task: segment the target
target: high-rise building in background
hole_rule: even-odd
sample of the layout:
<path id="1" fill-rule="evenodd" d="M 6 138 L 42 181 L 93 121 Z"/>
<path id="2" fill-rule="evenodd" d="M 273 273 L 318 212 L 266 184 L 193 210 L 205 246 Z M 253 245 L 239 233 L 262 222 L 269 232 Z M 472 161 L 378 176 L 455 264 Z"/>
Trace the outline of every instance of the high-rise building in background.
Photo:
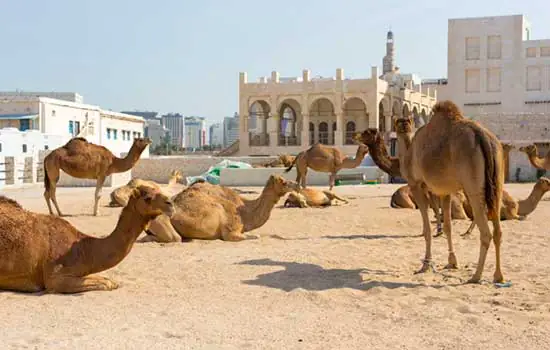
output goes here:
<path id="1" fill-rule="evenodd" d="M 155 147 L 163 143 L 167 138 L 170 142 L 170 130 L 163 126 L 161 118 L 158 117 L 158 112 L 146 111 L 124 111 L 120 113 L 122 113 L 141 117 L 145 119 L 144 136 L 150 138 L 152 142 L 152 147 Z"/>
<path id="2" fill-rule="evenodd" d="M 185 130 L 185 149 L 199 149 L 207 144 L 207 135 L 205 117 L 189 116 L 184 118 Z"/>
<path id="3" fill-rule="evenodd" d="M 176 146 L 180 148 L 185 146 L 185 127 L 184 118 L 182 114 L 176 113 L 170 113 L 162 116 L 162 125 L 166 128 L 170 130 L 171 144 Z"/>
<path id="4" fill-rule="evenodd" d="M 223 138 L 224 142 L 222 146 L 227 147 L 229 146 L 239 139 L 239 114 L 235 112 L 233 117 L 225 117 L 223 123 Z"/>
<path id="5" fill-rule="evenodd" d="M 210 133 L 210 145 L 214 147 L 223 147 L 224 145 L 224 133 L 223 124 L 221 123 L 214 123 L 216 124 L 211 125 L 209 129 Z"/>

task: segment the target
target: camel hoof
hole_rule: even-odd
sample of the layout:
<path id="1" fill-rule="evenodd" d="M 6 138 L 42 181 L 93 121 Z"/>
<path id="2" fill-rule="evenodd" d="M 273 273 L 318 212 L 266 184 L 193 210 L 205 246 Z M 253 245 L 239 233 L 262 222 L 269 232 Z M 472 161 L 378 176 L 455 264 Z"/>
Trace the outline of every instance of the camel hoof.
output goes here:
<path id="1" fill-rule="evenodd" d="M 444 233 L 443 231 L 440 231 L 438 232 L 434 235 L 432 236 L 435 238 L 442 236 Z"/>
<path id="2" fill-rule="evenodd" d="M 106 285 L 106 290 L 114 290 L 119 288 L 119 284 L 118 283 L 111 280 L 106 280 L 105 287 Z"/>
<path id="3" fill-rule="evenodd" d="M 430 262 L 432 261 L 424 261 L 422 267 L 421 266 L 420 270 L 417 271 L 413 274 L 419 274 L 427 272 L 429 270 L 431 270 L 433 272 L 435 272 L 435 268 L 434 268 L 432 263 Z"/>
<path id="4" fill-rule="evenodd" d="M 444 268 L 444 269 L 449 270 L 454 270 L 458 269 L 458 267 L 456 263 L 448 263 Z"/>
<path id="5" fill-rule="evenodd" d="M 480 284 L 480 278 L 477 278 L 473 277 L 471 278 L 465 282 L 467 283 L 465 284 Z"/>

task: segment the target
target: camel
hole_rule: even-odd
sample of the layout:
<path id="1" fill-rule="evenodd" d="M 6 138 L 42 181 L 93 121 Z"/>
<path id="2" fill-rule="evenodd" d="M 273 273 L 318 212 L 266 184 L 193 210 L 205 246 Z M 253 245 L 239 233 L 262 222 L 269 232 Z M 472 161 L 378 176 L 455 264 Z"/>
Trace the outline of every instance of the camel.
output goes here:
<path id="1" fill-rule="evenodd" d="M 270 162 L 263 164 L 253 165 L 254 168 L 258 168 L 277 167 L 289 167 L 294 161 L 296 157 L 290 155 L 284 154 L 278 156 L 278 158 Z"/>
<path id="2" fill-rule="evenodd" d="M 531 164 L 534 167 L 541 170 L 550 170 L 550 152 L 548 152 L 544 158 L 539 158 L 537 148 L 535 144 L 519 147 L 519 151 L 526 153 Z"/>
<path id="3" fill-rule="evenodd" d="M 443 228 L 447 238 L 449 254 L 447 268 L 457 268 L 457 260 L 453 247 L 451 231 L 451 194 L 463 190 L 472 208 L 474 221 L 479 228 L 481 240 L 479 257 L 475 273 L 468 282 L 477 284 L 481 279 L 488 250 L 492 238 L 495 246 L 496 264 L 493 280 L 496 284 L 504 281 L 502 272 L 500 249 L 502 233 L 500 222 L 500 214 L 504 177 L 503 147 L 494 134 L 474 121 L 464 118 L 458 107 L 452 101 L 439 101 L 432 109 L 433 116 L 428 123 L 418 129 L 407 148 L 407 136 L 398 131 L 399 148 L 407 150 L 399 154 L 401 173 L 410 186 L 421 213 L 423 224 L 423 234 L 426 242 L 425 255 L 421 269 L 416 273 L 423 273 L 433 268 L 431 246 L 432 240 L 430 224 L 428 216 L 428 190 L 440 197 L 443 209 Z M 493 235 L 489 230 L 488 219 L 493 222 Z M 412 123 L 412 118 L 406 117 L 407 122 Z M 395 121 L 397 127 L 403 118 Z"/>
<path id="4" fill-rule="evenodd" d="M 319 190 L 312 188 L 306 188 L 299 191 L 294 191 L 290 192 L 284 204 L 284 207 L 298 207 L 302 208 L 313 207 L 322 207 L 331 206 L 333 200 L 338 200 L 346 203 L 350 203 L 345 199 L 337 195 L 336 193 L 325 190 Z"/>
<path id="5" fill-rule="evenodd" d="M 168 242 L 181 241 L 181 238 L 211 240 L 219 239 L 232 242 L 258 238 L 252 235 L 244 234 L 262 226 L 266 223 L 270 216 L 272 209 L 282 196 L 291 191 L 298 189 L 298 184 L 275 174 L 270 176 L 260 196 L 251 200 L 239 196 L 236 192 L 229 188 L 204 182 L 198 182 L 185 189 L 173 198 L 176 211 L 170 219 L 162 215 L 150 225 L 148 230 L 153 239 L 168 239 Z M 180 238 L 174 237 L 176 233 Z M 168 228 L 169 232 L 163 231 Z"/>
<path id="6" fill-rule="evenodd" d="M 174 209 L 172 201 L 165 195 L 145 185 L 134 189 L 127 205 L 122 211 L 115 229 L 109 236 L 102 238 L 91 237 L 79 231 L 67 221 L 60 217 L 35 213 L 25 210 L 15 200 L 0 196 L 0 272 L 0 289 L 25 292 L 76 293 L 89 291 L 110 290 L 118 288 L 117 282 L 95 274 L 112 268 L 122 261 L 130 252 L 136 239 L 147 226 L 151 220 L 161 214 L 172 216 Z"/>
<path id="7" fill-rule="evenodd" d="M 359 144 L 355 158 L 344 157 L 343 153 L 337 148 L 326 146 L 316 143 L 307 150 L 300 152 L 292 163 L 285 171 L 286 174 L 296 165 L 297 176 L 296 181 L 301 188 L 306 188 L 306 181 L 308 168 L 321 172 L 326 172 L 330 173 L 329 180 L 329 191 L 331 191 L 335 184 L 336 175 L 339 170 L 346 168 L 354 168 L 360 165 L 362 161 L 368 152 L 368 147 L 363 144 Z"/>
<path id="8" fill-rule="evenodd" d="M 502 205 L 500 215 L 500 220 L 523 220 L 536 209 L 537 206 L 544 194 L 550 190 L 550 179 L 541 176 L 537 181 L 528 197 L 523 200 L 516 200 L 512 197 L 503 189 L 503 194 Z M 464 202 L 464 209 L 467 216 L 470 220 L 473 220 L 473 215 L 471 207 L 466 199 Z M 470 234 L 475 227 L 475 222 L 472 222 L 467 231 L 460 236 L 466 236 Z"/>
<path id="9" fill-rule="evenodd" d="M 88 179 L 96 179 L 96 185 L 93 215 L 98 216 L 98 207 L 102 188 L 106 177 L 114 173 L 121 173 L 129 170 L 136 164 L 145 148 L 151 144 L 151 140 L 147 138 L 136 138 L 128 153 L 125 158 L 118 158 L 110 151 L 105 147 L 88 142 L 85 138 L 77 137 L 68 141 L 65 145 L 54 150 L 44 158 L 44 180 L 45 190 L 44 195 L 50 214 L 53 215 L 50 200 L 53 202 L 59 216 L 63 216 L 59 208 L 56 197 L 56 186 L 61 170 L 74 177 Z"/>
<path id="10" fill-rule="evenodd" d="M 398 209 L 418 209 L 418 206 L 415 200 L 409 185 L 405 185 L 400 187 L 392 194 L 390 202 L 390 207 Z M 460 192 L 452 195 L 451 200 L 451 215 L 452 219 L 461 220 L 469 219 L 468 218 L 463 208 L 463 201 L 465 200 L 460 197 L 464 195 Z M 438 210 L 432 206 L 432 209 Z M 436 217 L 438 216 L 436 213 Z"/>
<path id="11" fill-rule="evenodd" d="M 399 158 L 390 156 L 381 134 L 377 128 L 370 128 L 361 133 L 357 133 L 353 136 L 354 141 L 366 145 L 369 153 L 375 164 L 384 172 L 393 177 L 401 177 Z"/>
<path id="12" fill-rule="evenodd" d="M 111 201 L 109 204 L 110 207 L 121 207 L 126 205 L 129 197 L 134 188 L 136 188 L 142 185 L 146 185 L 156 189 L 161 190 L 166 193 L 167 192 L 169 193 L 173 187 L 183 179 L 181 171 L 177 170 L 173 170 L 171 173 L 170 178 L 167 185 L 162 186 L 153 181 L 144 180 L 137 178 L 130 180 L 127 184 L 116 189 L 112 191 L 110 195 Z"/>

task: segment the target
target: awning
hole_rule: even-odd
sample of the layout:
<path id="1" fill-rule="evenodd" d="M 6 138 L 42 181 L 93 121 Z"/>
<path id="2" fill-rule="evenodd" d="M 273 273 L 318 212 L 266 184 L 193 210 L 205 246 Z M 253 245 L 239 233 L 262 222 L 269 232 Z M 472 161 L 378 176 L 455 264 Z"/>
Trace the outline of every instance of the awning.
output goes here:
<path id="1" fill-rule="evenodd" d="M 39 117 L 39 115 L 37 114 L 3 114 L 5 115 L 0 114 L 0 120 L 16 120 L 31 119 L 35 119 Z"/>

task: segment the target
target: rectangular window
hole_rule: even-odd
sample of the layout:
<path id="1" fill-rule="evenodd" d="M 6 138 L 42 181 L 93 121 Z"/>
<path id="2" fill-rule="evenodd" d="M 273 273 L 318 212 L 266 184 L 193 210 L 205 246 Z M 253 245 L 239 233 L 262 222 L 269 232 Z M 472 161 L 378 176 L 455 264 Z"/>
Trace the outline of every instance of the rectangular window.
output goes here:
<path id="1" fill-rule="evenodd" d="M 501 57 L 502 44 L 501 43 L 501 36 L 499 35 L 492 35 L 488 37 L 487 43 L 488 59 L 500 59 Z"/>
<path id="2" fill-rule="evenodd" d="M 74 133 L 74 125 L 73 121 L 69 121 L 69 132 L 72 136 Z"/>
<path id="3" fill-rule="evenodd" d="M 499 68 L 488 68 L 487 71 L 487 91 L 490 92 L 499 92 L 501 89 L 501 69 Z"/>
<path id="4" fill-rule="evenodd" d="M 0 154 L 2 151 L 2 143 L 0 143 Z"/>
<path id="5" fill-rule="evenodd" d="M 526 57 L 536 57 L 537 49 L 536 47 L 530 47 L 526 49 Z"/>
<path id="6" fill-rule="evenodd" d="M 467 93 L 471 93 L 480 92 L 480 70 L 478 69 L 467 69 L 465 72 L 465 76 L 466 84 L 465 89 Z"/>
<path id="7" fill-rule="evenodd" d="M 107 133 L 107 139 L 111 139 L 111 129 L 109 128 L 106 129 Z"/>
<path id="8" fill-rule="evenodd" d="M 49 148 L 48 144 L 47 146 L 46 144 L 44 147 L 44 150 L 48 150 Z"/>
<path id="9" fill-rule="evenodd" d="M 74 134 L 75 136 L 79 134 L 80 132 L 80 123 L 79 121 L 75 121 L 75 132 Z"/>
<path id="10" fill-rule="evenodd" d="M 23 144 L 22 147 L 22 151 L 23 153 L 27 153 L 27 144 Z"/>
<path id="11" fill-rule="evenodd" d="M 468 37 L 465 39 L 466 49 L 466 59 L 469 60 L 479 60 L 480 58 L 480 38 L 478 37 Z"/>
<path id="12" fill-rule="evenodd" d="M 550 57 L 550 47 L 542 47 L 540 48 L 541 54 L 540 52 L 541 57 Z"/>
<path id="13" fill-rule="evenodd" d="M 113 139 L 116 140 L 117 140 L 117 129 L 113 129 Z"/>
<path id="14" fill-rule="evenodd" d="M 528 66 L 526 70 L 526 90 L 529 91 L 540 91 L 541 89 L 541 68 L 538 66 Z"/>

